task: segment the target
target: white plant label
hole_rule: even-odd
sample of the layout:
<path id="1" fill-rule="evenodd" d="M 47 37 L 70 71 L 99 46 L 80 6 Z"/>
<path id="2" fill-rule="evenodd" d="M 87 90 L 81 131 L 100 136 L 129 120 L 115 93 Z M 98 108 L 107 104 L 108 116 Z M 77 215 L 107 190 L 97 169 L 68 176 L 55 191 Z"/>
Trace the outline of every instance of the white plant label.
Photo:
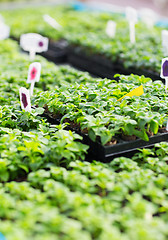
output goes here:
<path id="1" fill-rule="evenodd" d="M 57 30 L 60 30 L 62 27 L 55 19 L 50 16 L 46 14 L 44 15 L 43 16 L 44 21 Z"/>
<path id="2" fill-rule="evenodd" d="M 3 17 L 0 13 L 0 23 L 4 23 L 5 22 Z"/>
<path id="3" fill-rule="evenodd" d="M 25 89 L 27 88 L 21 87 L 19 90 L 20 96 L 21 108 L 27 112 L 31 112 L 31 108 L 30 95 L 29 90 Z"/>
<path id="4" fill-rule="evenodd" d="M 48 38 L 44 37 L 39 34 L 33 33 L 27 33 L 29 34 L 25 34 L 21 35 L 20 41 L 20 45 L 24 50 L 29 52 L 31 61 L 32 60 L 34 60 L 36 52 L 40 53 L 48 50 Z"/>
<path id="5" fill-rule="evenodd" d="M 166 131 L 168 131 L 168 120 L 166 126 Z"/>
<path id="6" fill-rule="evenodd" d="M 107 22 L 106 31 L 106 33 L 109 37 L 114 38 L 116 33 L 116 23 L 114 21 L 110 20 Z"/>
<path id="7" fill-rule="evenodd" d="M 152 28 L 157 20 L 158 20 L 158 16 L 152 9 L 146 8 L 142 8 L 144 9 L 141 9 L 139 13 L 140 15 L 141 20 L 150 28 Z"/>
<path id="8" fill-rule="evenodd" d="M 32 97 L 33 93 L 35 82 L 38 82 L 40 78 L 41 68 L 41 64 L 39 62 L 35 62 L 31 64 L 30 63 L 28 74 L 27 83 L 31 83 L 30 92 L 30 97 L 31 95 Z"/>
<path id="9" fill-rule="evenodd" d="M 10 27 L 5 24 L 2 22 L 0 22 L 0 40 L 3 40 L 9 38 L 10 32 Z"/>
<path id="10" fill-rule="evenodd" d="M 130 41 L 133 45 L 135 42 L 135 24 L 137 23 L 138 19 L 138 17 L 136 9 L 135 9 L 131 7 L 127 7 L 126 10 L 126 17 L 129 23 L 130 37 Z"/>
<path id="11" fill-rule="evenodd" d="M 168 58 L 166 58 L 162 59 L 161 73 L 160 76 L 161 78 L 165 79 L 165 90 L 167 93 L 168 83 Z"/>
<path id="12" fill-rule="evenodd" d="M 164 49 L 164 51 L 165 49 L 168 54 L 168 30 L 162 30 L 161 34 L 162 40 L 162 45 Z"/>

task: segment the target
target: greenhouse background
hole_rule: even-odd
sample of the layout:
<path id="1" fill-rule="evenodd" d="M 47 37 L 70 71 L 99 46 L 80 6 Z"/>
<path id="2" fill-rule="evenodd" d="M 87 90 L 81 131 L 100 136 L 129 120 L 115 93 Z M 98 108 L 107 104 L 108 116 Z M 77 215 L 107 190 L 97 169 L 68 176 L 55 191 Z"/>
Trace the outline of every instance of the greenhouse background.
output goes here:
<path id="1" fill-rule="evenodd" d="M 56 1 L 0 0 L 0 7 L 0 195 L 0 240 L 159 240 L 168 240 L 168 17 L 168 0 L 138 0 Z"/>

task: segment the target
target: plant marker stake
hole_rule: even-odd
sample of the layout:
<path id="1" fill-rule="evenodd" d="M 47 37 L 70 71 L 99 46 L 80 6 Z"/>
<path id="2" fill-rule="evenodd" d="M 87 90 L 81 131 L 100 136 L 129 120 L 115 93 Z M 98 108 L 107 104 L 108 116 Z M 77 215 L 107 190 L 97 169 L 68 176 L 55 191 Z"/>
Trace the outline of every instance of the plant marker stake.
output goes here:
<path id="1" fill-rule="evenodd" d="M 164 79 L 165 79 L 165 90 L 167 94 L 168 82 L 168 58 L 163 58 L 162 61 L 161 72 L 160 77 Z"/>
<path id="2" fill-rule="evenodd" d="M 165 79 L 165 90 L 167 94 L 168 82 L 168 77 L 166 78 Z"/>
<path id="3" fill-rule="evenodd" d="M 140 17 L 142 21 L 146 24 L 148 28 L 153 28 L 153 27 L 155 23 L 158 19 L 158 16 L 152 9 L 148 8 L 144 8 L 140 10 Z"/>
<path id="4" fill-rule="evenodd" d="M 0 13 L 0 23 L 4 23 L 4 19 L 2 15 Z"/>
<path id="5" fill-rule="evenodd" d="M 35 62 L 31 64 L 30 64 L 29 68 L 28 73 L 27 83 L 31 83 L 30 92 L 30 96 L 34 95 L 33 94 L 33 93 L 35 82 L 38 82 L 40 78 L 41 68 L 41 64 L 39 62 Z"/>
<path id="6" fill-rule="evenodd" d="M 168 121 L 167 119 L 166 130 L 167 132 L 168 130 Z"/>
<path id="7" fill-rule="evenodd" d="M 10 32 L 10 27 L 5 24 L 4 23 L 0 21 L 0 40 L 3 40 L 9 38 Z"/>
<path id="8" fill-rule="evenodd" d="M 161 34 L 162 40 L 162 46 L 168 55 L 168 31 L 166 30 L 162 30 Z"/>
<path id="9" fill-rule="evenodd" d="M 126 10 L 126 17 L 129 23 L 130 37 L 130 41 L 133 45 L 135 42 L 135 24 L 136 24 L 138 19 L 137 16 L 137 12 L 134 8 L 130 7 L 127 7 Z"/>
<path id="10" fill-rule="evenodd" d="M 133 45 L 135 42 L 135 26 L 134 22 L 129 21 L 131 22 L 129 22 L 130 34 L 130 41 Z"/>
<path id="11" fill-rule="evenodd" d="M 134 89 L 130 92 L 125 95 L 119 99 L 117 100 L 120 101 L 125 97 L 128 96 L 132 97 L 133 96 L 142 96 L 140 95 L 144 94 L 143 87 L 142 85 Z"/>
<path id="12" fill-rule="evenodd" d="M 114 38 L 115 37 L 116 29 L 116 23 L 114 21 L 110 20 L 107 22 L 106 31 L 106 33 L 109 37 Z"/>
<path id="13" fill-rule="evenodd" d="M 34 80 L 31 84 L 30 89 L 30 96 L 33 96 L 33 92 L 35 83 Z"/>
<path id="14" fill-rule="evenodd" d="M 29 33 L 27 34 L 22 34 L 20 40 L 20 45 L 23 49 L 24 50 L 29 52 L 30 60 L 34 60 L 36 52 L 39 53 L 43 52 L 48 50 L 48 38 L 44 37 L 39 34 L 35 33 Z"/>
<path id="15" fill-rule="evenodd" d="M 29 52 L 30 61 L 31 60 L 32 62 L 35 58 L 36 52 L 32 50 Z"/>
<path id="16" fill-rule="evenodd" d="M 19 90 L 20 96 L 21 108 L 27 112 L 31 112 L 31 109 L 30 96 L 29 90 L 25 89 L 27 88 L 21 87 Z"/>
<path id="17" fill-rule="evenodd" d="M 57 30 L 60 30 L 62 27 L 55 19 L 50 16 L 46 14 L 44 15 L 43 16 L 44 21 Z"/>

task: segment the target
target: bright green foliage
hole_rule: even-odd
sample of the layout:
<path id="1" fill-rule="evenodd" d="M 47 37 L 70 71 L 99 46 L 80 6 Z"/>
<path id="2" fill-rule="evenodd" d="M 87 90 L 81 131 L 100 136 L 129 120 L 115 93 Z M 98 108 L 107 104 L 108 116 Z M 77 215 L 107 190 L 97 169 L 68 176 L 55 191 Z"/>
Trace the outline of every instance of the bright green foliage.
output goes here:
<path id="1" fill-rule="evenodd" d="M 163 84 L 159 81 L 152 83 L 150 79 L 134 75 L 128 76 L 121 76 L 119 82 L 103 79 L 95 79 L 86 74 L 65 66 L 57 67 L 40 57 L 36 58 L 42 63 L 42 73 L 41 78 L 35 89 L 35 94 L 31 103 L 40 105 L 30 113 L 21 110 L 18 91 L 21 86 L 29 87 L 26 83 L 27 72 L 30 62 L 27 57 L 17 53 L 17 45 L 8 40 L 2 42 L 1 56 L 0 83 L 1 88 L 0 107 L 0 232 L 9 240 L 80 240 L 166 240 L 168 236 L 168 177 L 168 142 L 157 143 L 153 149 L 141 149 L 131 158 L 122 157 L 113 159 L 110 163 L 106 164 L 94 161 L 87 162 L 85 157 L 88 147 L 80 142 L 81 137 L 74 132 L 65 130 L 65 121 L 70 125 L 75 123 L 75 127 L 87 133 L 94 140 L 101 141 L 103 145 L 110 140 L 112 136 L 121 137 L 121 133 L 130 135 L 134 133 L 139 137 L 147 137 L 148 130 L 157 135 L 158 127 L 165 126 L 167 119 L 167 97 Z M 44 112 L 43 106 L 59 116 L 63 120 L 61 125 L 50 125 L 45 118 L 40 115 Z M 145 93 L 140 97 L 125 98 L 120 102 L 116 100 L 143 83 Z M 3 51 L 3 43 L 5 48 L 10 51 Z M 43 92 L 44 87 L 50 91 Z"/>
<path id="2" fill-rule="evenodd" d="M 167 173 L 165 167 L 165 156 L 159 152 L 168 147 L 167 143 L 156 144 L 154 149 L 145 149 L 138 153 L 131 159 L 122 157 L 114 159 L 111 163 L 107 164 L 99 163 L 95 161 L 91 163 L 78 161 L 71 162 L 68 168 L 53 166 L 33 172 L 28 175 L 27 181 L 17 182 L 9 182 L 0 185 L 0 200 L 1 204 L 0 219 L 0 231 L 9 239 L 23 239 L 27 240 L 32 238 L 37 239 L 80 239 L 96 239 L 101 240 L 105 239 L 128 240 L 150 239 L 154 240 L 161 239 L 166 240 L 168 236 L 167 225 L 167 209 L 168 205 L 167 190 L 168 183 L 167 178 Z"/>
<path id="3" fill-rule="evenodd" d="M 36 32 L 40 34 L 44 35 L 54 40 L 58 40 L 65 37 L 66 35 L 78 33 L 84 31 L 91 32 L 96 30 L 100 32 L 105 25 L 106 25 L 107 21 L 111 19 L 111 16 L 113 19 L 117 19 L 121 16 L 118 14 L 114 14 L 112 17 L 110 14 L 102 13 L 91 12 L 89 13 L 84 11 L 82 12 L 75 11 L 72 6 L 68 5 L 47 6 L 30 8 L 22 8 L 22 12 L 20 9 L 12 10 L 12 15 L 10 10 L 1 12 L 4 17 L 6 21 L 11 27 L 11 33 L 13 37 L 19 38 L 21 34 L 31 32 Z M 63 28 L 53 31 L 53 28 L 47 23 L 43 19 L 43 14 L 48 14 L 52 17 L 56 19 L 56 20 Z M 24 21 L 21 20 L 24 16 Z"/>
<path id="4" fill-rule="evenodd" d="M 1 162 L 0 165 L 2 166 L 1 170 L 0 179 L 2 181 L 6 181 L 9 179 L 14 179 L 24 175 L 30 171 L 34 171 L 40 168 L 44 168 L 48 166 L 53 164 L 58 165 L 68 165 L 72 161 L 78 159 L 84 159 L 85 154 L 88 147 L 79 142 L 74 141 L 82 138 L 80 136 L 69 131 L 64 130 L 59 127 L 61 129 L 57 129 L 57 125 L 51 128 L 45 124 L 41 123 L 38 127 L 38 131 L 36 130 L 27 132 L 21 131 L 17 129 L 12 130 L 8 128 L 0 128 L 0 145 L 1 153 L 0 158 Z M 6 145 L 6 141 L 8 144 Z"/>
<path id="5" fill-rule="evenodd" d="M 71 84 L 70 88 L 66 89 L 59 87 L 55 88 L 55 90 L 41 93 L 36 96 L 36 104 L 41 107 L 46 106 L 50 112 L 62 117 L 61 122 L 66 122 L 75 123 L 80 130 L 86 130 L 90 138 L 94 141 L 100 141 L 103 145 L 115 138 L 120 142 L 123 134 L 127 136 L 133 135 L 148 142 L 150 133 L 157 134 L 159 129 L 163 126 L 165 127 L 168 112 L 167 99 L 167 95 L 165 91 L 163 83 L 159 81 L 152 82 L 149 78 L 145 80 L 144 76 L 141 77 L 133 75 L 129 76 L 122 76 L 121 74 L 119 82 L 103 79 L 97 79 L 95 83 L 75 84 Z M 118 99 L 137 87 L 141 84 L 143 82 L 144 93 L 142 96 L 126 97 L 120 102 Z"/>
<path id="6" fill-rule="evenodd" d="M 43 7 L 32 9 L 12 10 L 12 15 L 10 10 L 2 12 L 7 22 L 11 27 L 11 34 L 15 37 L 19 38 L 22 33 L 35 32 L 46 36 L 53 40 L 66 39 L 70 45 L 77 47 L 76 51 L 81 51 L 81 55 L 84 51 L 89 56 L 94 54 L 100 56 L 104 56 L 111 61 L 117 63 L 125 68 L 132 67 L 140 72 L 144 70 L 151 71 L 160 75 L 160 66 L 162 57 L 167 57 L 167 52 L 161 47 L 161 28 L 156 27 L 148 28 L 144 22 L 139 21 L 136 25 L 136 44 L 131 44 L 129 38 L 129 25 L 124 16 L 112 13 L 82 12 L 73 10 L 73 8 L 69 6 L 59 6 L 53 7 Z M 117 25 L 116 36 L 112 39 L 105 33 L 106 25 L 108 20 L 116 21 Z M 62 26 L 61 30 L 54 30 L 53 28 L 43 21 L 43 14 L 48 14 L 55 19 Z"/>
<path id="7" fill-rule="evenodd" d="M 1 43 L 1 54 L 0 59 L 1 63 L 0 76 L 1 95 L 0 100 L 0 150 L 0 181 L 6 181 L 21 178 L 31 171 L 34 171 L 40 168 L 46 168 L 54 164 L 66 166 L 72 161 L 79 159 L 84 160 L 88 147 L 80 142 L 82 138 L 73 132 L 64 130 L 65 125 L 55 126 L 50 126 L 42 116 L 44 109 L 42 108 L 38 108 L 32 109 L 31 113 L 20 110 L 19 89 L 22 86 L 28 88 L 29 86 L 26 82 L 29 64 L 31 63 L 27 55 L 19 54 L 17 44 L 11 40 L 6 40 Z M 45 88 L 52 89 L 56 84 L 66 87 L 71 82 L 76 81 L 77 76 L 79 82 L 92 81 L 91 77 L 87 73 L 82 74 L 78 71 L 66 66 L 57 68 L 54 64 L 49 63 L 41 57 L 36 57 L 37 61 L 41 62 L 42 66 L 42 71 L 40 81 L 34 91 L 38 92 Z"/>

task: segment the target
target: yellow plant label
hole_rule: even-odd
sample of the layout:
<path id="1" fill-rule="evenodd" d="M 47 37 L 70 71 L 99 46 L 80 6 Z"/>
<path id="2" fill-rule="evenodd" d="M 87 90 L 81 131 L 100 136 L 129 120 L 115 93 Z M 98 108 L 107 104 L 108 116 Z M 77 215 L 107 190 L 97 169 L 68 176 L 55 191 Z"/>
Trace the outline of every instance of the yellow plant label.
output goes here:
<path id="1" fill-rule="evenodd" d="M 120 101 L 125 97 L 128 96 L 132 97 L 133 96 L 140 96 L 144 93 L 142 84 L 141 86 L 140 86 L 137 88 L 128 93 L 119 99 L 117 100 Z"/>

